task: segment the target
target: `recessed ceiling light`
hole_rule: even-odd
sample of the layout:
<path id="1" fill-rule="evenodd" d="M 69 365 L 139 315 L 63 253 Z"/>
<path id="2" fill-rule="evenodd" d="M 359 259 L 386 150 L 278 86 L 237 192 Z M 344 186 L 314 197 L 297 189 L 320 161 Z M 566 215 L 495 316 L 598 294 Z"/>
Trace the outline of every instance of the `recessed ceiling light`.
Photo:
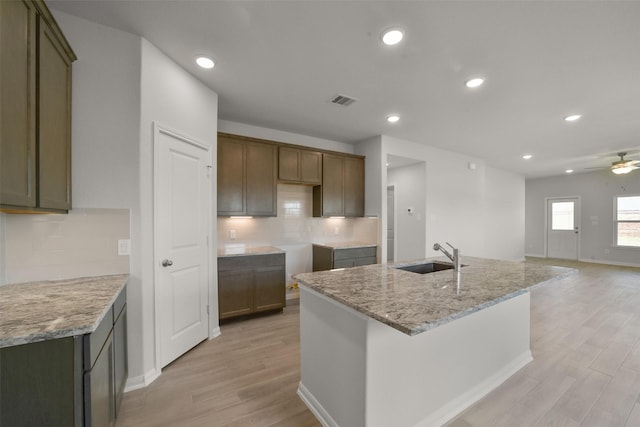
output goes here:
<path id="1" fill-rule="evenodd" d="M 204 56 L 198 56 L 196 59 L 196 63 L 201 67 L 205 69 L 209 69 L 213 68 L 215 64 L 213 60 L 211 58 Z"/>
<path id="2" fill-rule="evenodd" d="M 530 154 L 526 154 L 522 156 L 523 159 L 528 160 L 532 158 L 533 156 Z"/>
<path id="3" fill-rule="evenodd" d="M 580 114 L 573 114 L 575 115 L 570 115 L 565 117 L 564 120 L 570 122 L 576 121 L 582 117 Z"/>
<path id="4" fill-rule="evenodd" d="M 482 78 L 474 78 L 465 82 L 466 87 L 471 88 L 476 88 L 480 86 L 484 83 L 484 79 Z"/>
<path id="5" fill-rule="evenodd" d="M 572 169 L 567 169 L 565 172 L 568 174 L 570 174 L 574 172 L 574 170 Z"/>
<path id="6" fill-rule="evenodd" d="M 404 34 L 402 30 L 397 28 L 392 28 L 384 31 L 382 35 L 382 40 L 384 44 L 389 45 L 394 45 L 399 43 L 403 38 Z"/>
<path id="7" fill-rule="evenodd" d="M 390 123 L 395 123 L 399 121 L 400 120 L 400 116 L 396 114 L 392 114 L 388 116 L 387 115 L 386 120 Z"/>

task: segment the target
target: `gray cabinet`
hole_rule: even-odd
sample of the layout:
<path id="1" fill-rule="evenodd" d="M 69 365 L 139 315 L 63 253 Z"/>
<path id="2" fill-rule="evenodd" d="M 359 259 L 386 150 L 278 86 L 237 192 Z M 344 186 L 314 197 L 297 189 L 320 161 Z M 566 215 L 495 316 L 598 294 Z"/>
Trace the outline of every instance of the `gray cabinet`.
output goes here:
<path id="1" fill-rule="evenodd" d="M 313 217 L 341 216 L 352 217 L 364 217 L 364 187 L 365 183 L 364 168 L 364 158 L 359 156 L 343 155 L 323 153 L 322 166 L 322 185 L 313 187 Z"/>
<path id="2" fill-rule="evenodd" d="M 313 245 L 313 271 L 319 271 L 328 270 L 336 268 L 347 268 L 372 264 L 377 263 L 376 254 L 377 250 L 376 246 L 336 248 L 320 245 Z"/>
<path id="3" fill-rule="evenodd" d="M 224 319 L 264 311 L 281 309 L 285 307 L 285 253 L 279 254 L 270 254 L 218 257 L 218 286 L 219 318 Z"/>
<path id="4" fill-rule="evenodd" d="M 44 2 L 39 0 L 22 0 L 18 1 L 0 1 L 0 123 L 0 210 L 7 212 L 67 212 L 71 207 L 71 63 L 77 59 Z"/>
<path id="5" fill-rule="evenodd" d="M 126 343 L 126 287 L 121 292 L 93 333 L 14 346 L 0 349 L 0 408 L 0 426 L 94 427 L 114 425 L 127 376 Z"/>

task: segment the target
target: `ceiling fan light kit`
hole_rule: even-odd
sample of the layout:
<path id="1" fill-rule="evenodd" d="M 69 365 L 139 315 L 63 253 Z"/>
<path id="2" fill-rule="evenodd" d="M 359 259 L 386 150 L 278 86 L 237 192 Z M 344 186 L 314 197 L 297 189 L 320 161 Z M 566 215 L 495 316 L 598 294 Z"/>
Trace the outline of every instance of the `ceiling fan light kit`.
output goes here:
<path id="1" fill-rule="evenodd" d="M 611 167 L 611 171 L 615 174 L 625 174 L 629 173 L 634 170 L 640 169 L 640 161 L 636 160 L 625 160 L 624 157 L 627 153 L 626 152 L 617 153 L 619 157 L 620 155 L 620 160 L 612 163 Z"/>

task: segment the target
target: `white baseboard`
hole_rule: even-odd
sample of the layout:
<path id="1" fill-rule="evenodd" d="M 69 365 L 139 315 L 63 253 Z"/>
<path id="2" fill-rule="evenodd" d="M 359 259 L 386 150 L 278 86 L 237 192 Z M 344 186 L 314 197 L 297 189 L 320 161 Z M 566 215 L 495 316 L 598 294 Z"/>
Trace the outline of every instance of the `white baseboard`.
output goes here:
<path id="1" fill-rule="evenodd" d="M 216 327 L 210 332 L 209 337 L 208 339 L 211 340 L 221 335 L 221 330 L 219 326 L 217 327 Z"/>
<path id="2" fill-rule="evenodd" d="M 134 377 L 129 377 L 127 380 L 124 392 L 127 392 L 143 388 L 148 386 L 160 376 L 161 372 L 153 369 L 143 375 Z"/>
<path id="3" fill-rule="evenodd" d="M 340 427 L 335 421 L 316 399 L 300 381 L 297 393 L 298 395 L 305 404 L 320 422 L 324 427 Z"/>
<path id="4" fill-rule="evenodd" d="M 619 266 L 632 267 L 640 267 L 640 264 L 634 263 L 627 263 L 608 260 L 588 259 L 582 259 L 582 258 L 577 261 L 588 263 L 591 263 L 602 264 Z"/>
<path id="5" fill-rule="evenodd" d="M 525 257 L 540 258 L 546 258 L 544 254 L 537 254 L 525 253 Z"/>
<path id="6" fill-rule="evenodd" d="M 457 398 L 419 422 L 415 427 L 425 427 L 442 426 L 466 409 L 484 397 L 533 360 L 530 350 L 526 352 L 499 371 L 481 383 L 466 392 Z"/>

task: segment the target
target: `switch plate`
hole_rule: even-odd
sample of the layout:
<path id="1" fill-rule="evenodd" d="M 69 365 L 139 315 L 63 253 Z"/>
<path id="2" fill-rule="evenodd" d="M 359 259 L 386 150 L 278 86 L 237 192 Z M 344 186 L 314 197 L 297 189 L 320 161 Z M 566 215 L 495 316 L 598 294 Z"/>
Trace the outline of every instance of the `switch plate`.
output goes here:
<path id="1" fill-rule="evenodd" d="M 118 254 L 119 256 L 130 255 L 131 250 L 130 239 L 119 239 L 118 242 Z"/>
<path id="2" fill-rule="evenodd" d="M 229 236 L 230 240 L 235 240 L 236 238 L 236 230 L 234 229 L 230 229 L 229 232 Z"/>

